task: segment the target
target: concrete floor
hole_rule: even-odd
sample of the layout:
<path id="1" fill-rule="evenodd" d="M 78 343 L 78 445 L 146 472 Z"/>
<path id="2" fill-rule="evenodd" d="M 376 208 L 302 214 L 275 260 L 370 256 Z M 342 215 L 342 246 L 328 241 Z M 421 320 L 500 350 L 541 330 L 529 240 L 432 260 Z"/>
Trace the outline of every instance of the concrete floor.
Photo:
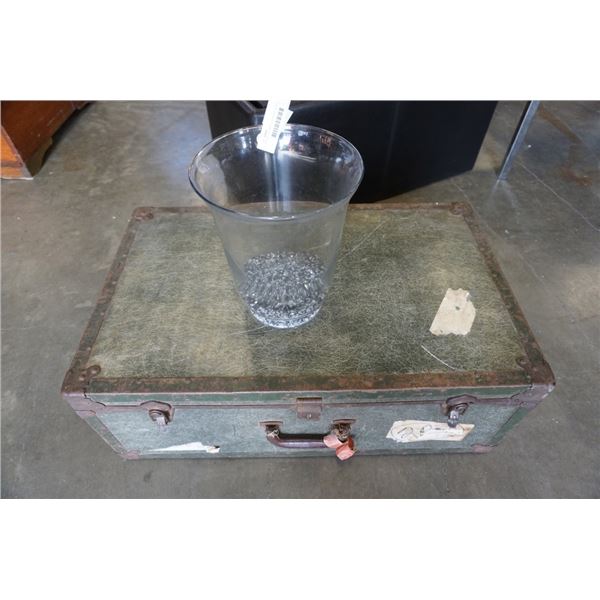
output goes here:
<path id="1" fill-rule="evenodd" d="M 506 183 L 497 183 L 495 173 L 516 122 L 522 103 L 500 103 L 474 171 L 405 195 L 401 198 L 446 202 L 467 199 L 479 215 L 503 269 L 557 378 L 557 389 L 490 454 L 457 456 L 357 457 L 345 464 L 331 458 L 285 459 L 122 461 L 60 398 L 59 389 L 133 208 L 140 205 L 191 205 L 197 202 L 185 174 L 191 157 L 210 137 L 204 103 L 94 103 L 75 117 L 57 139 L 42 171 L 31 181 L 2 181 L 2 497 L 600 497 L 600 316 L 600 103 L 544 103 L 533 123 L 523 149 Z"/>

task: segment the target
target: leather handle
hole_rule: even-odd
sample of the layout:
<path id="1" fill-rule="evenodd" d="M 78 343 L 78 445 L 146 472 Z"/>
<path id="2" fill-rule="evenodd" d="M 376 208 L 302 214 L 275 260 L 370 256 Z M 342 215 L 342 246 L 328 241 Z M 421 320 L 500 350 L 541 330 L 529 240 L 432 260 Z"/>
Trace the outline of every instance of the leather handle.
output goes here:
<path id="1" fill-rule="evenodd" d="M 317 434 L 307 433 L 303 434 L 291 433 L 281 433 L 279 423 L 264 423 L 267 440 L 272 444 L 280 448 L 293 449 L 300 449 L 337 448 L 343 445 L 354 447 L 353 442 L 350 436 L 350 423 L 344 422 L 333 425 L 329 432 L 325 434 Z"/>
<path id="2" fill-rule="evenodd" d="M 324 438 L 326 434 L 286 434 L 279 431 L 278 425 L 266 425 L 266 437 L 269 442 L 277 447 L 291 449 L 303 449 L 328 448 L 324 442 Z"/>
<path id="3" fill-rule="evenodd" d="M 281 433 L 277 430 L 272 431 L 267 431 L 267 439 L 272 444 L 280 448 L 288 448 L 292 450 L 306 448 L 327 448 L 323 439 L 326 436 L 322 435 L 309 433 Z"/>

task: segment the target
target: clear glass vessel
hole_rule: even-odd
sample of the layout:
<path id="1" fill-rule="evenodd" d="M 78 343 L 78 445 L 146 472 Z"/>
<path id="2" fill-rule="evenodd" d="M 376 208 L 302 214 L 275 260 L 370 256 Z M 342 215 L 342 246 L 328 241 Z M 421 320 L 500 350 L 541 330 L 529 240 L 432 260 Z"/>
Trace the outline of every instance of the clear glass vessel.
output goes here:
<path id="1" fill-rule="evenodd" d="M 238 129 L 215 139 L 202 148 L 190 164 L 189 175 L 193 188 L 211 208 L 238 291 L 249 311 L 261 324 L 277 328 L 294 328 L 306 323 L 316 316 L 322 305 L 334 270 L 348 203 L 363 177 L 363 161 L 357 149 L 341 136 L 314 126 L 289 124 L 282 130 L 274 155 L 258 149 L 256 143 L 261 126 Z"/>

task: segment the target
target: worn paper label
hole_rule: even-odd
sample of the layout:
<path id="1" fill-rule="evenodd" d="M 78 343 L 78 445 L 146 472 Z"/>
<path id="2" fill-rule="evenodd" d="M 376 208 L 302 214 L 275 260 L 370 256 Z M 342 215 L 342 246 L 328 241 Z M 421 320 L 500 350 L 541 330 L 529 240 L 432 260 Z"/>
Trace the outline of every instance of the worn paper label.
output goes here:
<path id="1" fill-rule="evenodd" d="M 394 422 L 386 437 L 402 443 L 429 441 L 461 441 L 474 429 L 474 424 L 457 424 L 455 428 L 449 427 L 447 423 L 439 422 L 412 420 L 404 420 Z"/>
<path id="2" fill-rule="evenodd" d="M 450 334 L 461 335 L 465 335 L 469 333 L 473 324 L 476 314 L 476 310 L 470 298 L 469 291 L 461 289 L 456 290 L 452 289 L 448 289 L 441 303 L 430 328 L 430 332 L 435 335 L 446 335 Z"/>
<path id="3" fill-rule="evenodd" d="M 157 448 L 149 451 L 152 452 L 169 452 L 192 451 L 196 452 L 200 451 L 204 451 L 208 453 L 218 453 L 221 449 L 217 446 L 206 445 L 201 442 L 191 442 L 189 443 L 180 445 L 176 445 L 163 448 Z"/>
<path id="4" fill-rule="evenodd" d="M 257 137 L 257 147 L 262 150 L 273 154 L 277 146 L 277 143 L 282 130 L 293 113 L 289 110 L 290 100 L 269 100 L 267 106 L 263 120 L 261 130 Z"/>

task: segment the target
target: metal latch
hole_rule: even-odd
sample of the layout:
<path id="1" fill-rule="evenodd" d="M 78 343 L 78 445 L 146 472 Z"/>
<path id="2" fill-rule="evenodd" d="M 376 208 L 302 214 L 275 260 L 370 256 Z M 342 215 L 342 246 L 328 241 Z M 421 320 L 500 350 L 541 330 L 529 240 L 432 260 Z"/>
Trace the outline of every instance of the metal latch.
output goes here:
<path id="1" fill-rule="evenodd" d="M 467 410 L 470 404 L 473 404 L 477 399 L 476 397 L 468 395 L 459 396 L 447 399 L 442 405 L 442 409 L 447 418 L 447 422 L 448 426 L 454 428 L 458 423 L 461 415 L 463 415 Z"/>
<path id="2" fill-rule="evenodd" d="M 151 420 L 157 424 L 161 428 L 169 424 L 173 419 L 173 415 L 174 411 L 172 406 L 166 403 L 153 401 L 141 403 L 140 407 L 148 410 L 148 414 Z"/>
<path id="3" fill-rule="evenodd" d="M 155 409 L 149 410 L 149 415 L 152 421 L 153 421 L 160 427 L 164 427 L 170 422 L 170 418 L 167 412 L 161 410 Z"/>
<path id="4" fill-rule="evenodd" d="M 308 398 L 297 398 L 296 403 L 296 411 L 298 418 L 310 420 L 319 420 L 322 412 L 322 398 L 318 397 L 312 397 Z"/>

